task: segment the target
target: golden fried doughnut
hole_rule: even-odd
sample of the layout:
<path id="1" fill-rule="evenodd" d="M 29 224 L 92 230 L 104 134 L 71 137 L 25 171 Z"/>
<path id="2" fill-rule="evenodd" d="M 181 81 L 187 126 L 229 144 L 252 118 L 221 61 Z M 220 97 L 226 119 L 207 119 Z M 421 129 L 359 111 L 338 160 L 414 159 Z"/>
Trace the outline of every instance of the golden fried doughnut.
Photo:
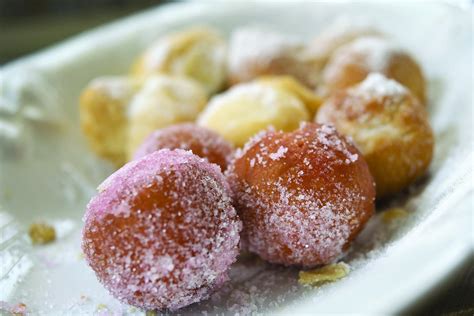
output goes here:
<path id="1" fill-rule="evenodd" d="M 143 76 L 158 73 L 189 77 L 202 84 L 208 93 L 213 93 L 219 90 L 222 86 L 225 80 L 226 56 L 226 43 L 216 30 L 206 27 L 195 27 L 179 32 L 163 36 L 144 53 L 135 63 L 132 72 L 134 75 Z"/>
<path id="2" fill-rule="evenodd" d="M 338 91 L 322 105 L 316 116 L 316 122 L 334 124 L 338 131 L 353 138 L 358 147 L 366 159 L 376 183 L 377 197 L 379 198 L 396 193 L 406 187 L 425 173 L 433 156 L 434 137 L 423 105 L 404 87 L 395 81 L 388 79 L 380 74 L 370 74 L 363 82 L 344 91 Z"/>
<path id="3" fill-rule="evenodd" d="M 322 99 L 306 87 L 292 77 L 290 76 L 266 76 L 258 78 L 257 82 L 264 84 L 267 84 L 276 88 L 283 90 L 296 96 L 304 103 L 309 112 L 313 115 L 318 109 L 322 103 Z"/>
<path id="4" fill-rule="evenodd" d="M 324 70 L 323 77 L 324 87 L 330 91 L 347 88 L 364 80 L 370 72 L 379 72 L 390 78 L 395 80 L 405 86 L 424 104 L 426 97 L 425 87 L 426 83 L 420 67 L 414 59 L 404 51 L 397 47 L 387 40 L 379 37 L 361 37 L 341 47 L 335 51 Z"/>
<path id="5" fill-rule="evenodd" d="M 139 80 L 123 77 L 102 77 L 94 80 L 85 88 L 80 98 L 80 120 L 82 129 L 88 140 L 92 148 L 98 155 L 111 161 L 117 165 L 122 165 L 126 160 L 127 126 L 127 111 L 128 103 L 136 92 L 139 86 Z"/>
<path id="6" fill-rule="evenodd" d="M 128 149 L 129 157 L 131 157 L 138 147 L 148 135 L 157 129 L 181 122 L 194 121 L 207 102 L 207 95 L 201 85 L 190 79 L 160 75 L 155 75 L 148 78 L 141 89 L 134 97 L 129 107 Z"/>
<path id="7" fill-rule="evenodd" d="M 307 121 L 310 117 L 309 113 L 304 104 L 297 96 L 284 90 L 269 84 L 264 84 L 257 82 L 251 82 L 235 86 L 223 93 L 212 98 L 207 106 L 198 118 L 198 125 L 206 127 L 217 132 L 237 147 L 243 146 L 249 138 L 263 129 L 272 126 L 276 129 L 287 131 L 295 130 L 299 125 L 301 121 Z"/>
<path id="8" fill-rule="evenodd" d="M 229 46 L 228 69 L 229 83 L 232 85 L 253 80 L 258 77 L 266 75 L 287 75 L 292 76 L 305 85 L 312 88 L 316 86 L 321 68 L 319 64 L 314 62 L 306 53 L 306 48 L 302 43 L 273 32 L 249 28 L 244 28 L 236 31 L 232 34 Z"/>
<path id="9" fill-rule="evenodd" d="M 367 36 L 380 36 L 380 33 L 364 19 L 350 18 L 344 16 L 337 19 L 331 24 L 324 29 L 308 44 L 308 54 L 312 56 L 313 59 L 318 60 L 324 65 L 328 62 L 334 52 L 340 47 L 351 42 L 360 37 Z"/>

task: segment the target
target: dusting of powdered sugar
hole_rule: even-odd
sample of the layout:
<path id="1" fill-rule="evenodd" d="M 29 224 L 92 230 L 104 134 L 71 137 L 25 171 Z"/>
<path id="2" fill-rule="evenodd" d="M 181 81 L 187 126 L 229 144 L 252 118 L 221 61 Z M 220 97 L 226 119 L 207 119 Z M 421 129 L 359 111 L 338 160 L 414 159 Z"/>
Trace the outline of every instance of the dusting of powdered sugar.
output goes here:
<path id="1" fill-rule="evenodd" d="M 335 50 L 344 45 L 353 41 L 359 37 L 366 36 L 375 36 L 379 34 L 370 22 L 365 18 L 361 18 L 350 16 L 341 16 L 336 19 L 317 36 L 310 45 L 310 49 L 316 56 L 327 60 Z"/>
<path id="2" fill-rule="evenodd" d="M 228 65 L 230 73 L 240 73 L 245 70 L 247 65 L 257 65 L 261 64 L 266 65 L 275 57 L 280 56 L 286 52 L 301 46 L 300 42 L 292 38 L 283 36 L 281 34 L 255 27 L 247 27 L 235 30 L 231 35 L 229 47 Z"/>
<path id="3" fill-rule="evenodd" d="M 400 48 L 384 38 L 371 36 L 367 36 L 365 37 L 361 37 L 337 49 L 332 56 L 327 66 L 324 71 L 324 76 L 326 81 L 331 81 L 331 78 L 337 78 L 340 76 L 340 72 L 350 65 L 357 65 L 367 70 L 367 72 L 380 72 L 385 73 L 395 55 L 404 53 Z"/>
<path id="4" fill-rule="evenodd" d="M 360 95 L 361 94 L 365 95 L 369 98 L 375 98 L 379 100 L 385 98 L 391 98 L 395 100 L 399 100 L 404 97 L 408 94 L 408 90 L 406 88 L 396 81 L 386 77 L 380 73 L 370 73 L 365 80 L 360 83 L 354 90 L 356 92 Z"/>
<path id="5" fill-rule="evenodd" d="M 115 100 L 124 101 L 130 100 L 136 91 L 134 87 L 132 79 L 127 77 L 113 76 L 109 76 L 107 77 L 100 77 L 95 79 L 89 84 L 88 89 L 96 90 L 101 92 Z"/>

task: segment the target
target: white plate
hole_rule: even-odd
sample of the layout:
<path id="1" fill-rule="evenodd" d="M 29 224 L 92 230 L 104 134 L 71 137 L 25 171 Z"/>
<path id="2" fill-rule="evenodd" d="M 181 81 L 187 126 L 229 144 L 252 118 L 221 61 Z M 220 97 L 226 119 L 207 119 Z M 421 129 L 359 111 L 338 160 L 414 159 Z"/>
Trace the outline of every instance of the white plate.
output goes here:
<path id="1" fill-rule="evenodd" d="M 109 311 L 120 313 L 142 313 L 119 303 L 104 290 L 80 256 L 79 237 L 81 218 L 88 200 L 94 194 L 96 185 L 110 173 L 112 168 L 95 157 L 88 148 L 79 129 L 77 103 L 79 93 L 89 80 L 99 75 L 125 73 L 131 61 L 152 39 L 170 30 L 197 23 L 208 23 L 216 26 L 226 33 L 238 26 L 256 23 L 308 39 L 339 15 L 352 15 L 366 17 L 412 53 L 421 63 L 429 79 L 430 115 L 437 139 L 435 156 L 428 178 L 414 189 L 411 195 L 394 202 L 410 211 L 410 215 L 398 229 L 382 226 L 377 216 L 356 243 L 354 251 L 347 260 L 352 267 L 350 275 L 342 281 L 316 289 L 301 288 L 297 283 L 297 271 L 268 265 L 251 258 L 241 259 L 231 271 L 232 281 L 209 301 L 189 307 L 181 312 L 186 314 L 202 312 L 307 314 L 322 313 L 397 313 L 430 291 L 472 254 L 473 169 L 473 127 L 471 66 L 472 62 L 471 26 L 472 10 L 441 4 L 398 4 L 306 2 L 214 3 L 207 2 L 175 4 L 158 8 L 84 34 L 53 48 L 1 68 L 0 85 L 0 247 L 0 300 L 10 304 L 25 303 L 28 310 L 36 314 L 79 314 Z M 31 222 L 38 219 L 53 223 L 58 231 L 58 241 L 45 247 L 31 247 L 24 233 Z"/>

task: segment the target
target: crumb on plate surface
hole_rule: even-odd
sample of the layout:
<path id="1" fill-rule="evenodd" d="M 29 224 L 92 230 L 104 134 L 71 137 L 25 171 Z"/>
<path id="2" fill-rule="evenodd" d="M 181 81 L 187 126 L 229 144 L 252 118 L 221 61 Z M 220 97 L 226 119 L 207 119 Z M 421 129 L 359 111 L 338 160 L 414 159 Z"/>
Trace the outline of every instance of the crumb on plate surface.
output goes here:
<path id="1" fill-rule="evenodd" d="M 402 208 L 398 207 L 394 207 L 387 210 L 383 212 L 382 217 L 383 223 L 388 224 L 400 219 L 407 217 L 409 215 L 408 211 Z"/>
<path id="2" fill-rule="evenodd" d="M 56 238 L 56 232 L 53 226 L 43 222 L 38 222 L 31 224 L 29 228 L 28 234 L 33 244 L 37 245 L 46 244 L 53 242 Z"/>
<path id="3" fill-rule="evenodd" d="M 327 265 L 320 268 L 304 271 L 299 271 L 299 283 L 303 285 L 318 286 L 322 284 L 336 281 L 343 278 L 349 274 L 350 268 L 347 264 L 343 262 L 336 263 Z"/>

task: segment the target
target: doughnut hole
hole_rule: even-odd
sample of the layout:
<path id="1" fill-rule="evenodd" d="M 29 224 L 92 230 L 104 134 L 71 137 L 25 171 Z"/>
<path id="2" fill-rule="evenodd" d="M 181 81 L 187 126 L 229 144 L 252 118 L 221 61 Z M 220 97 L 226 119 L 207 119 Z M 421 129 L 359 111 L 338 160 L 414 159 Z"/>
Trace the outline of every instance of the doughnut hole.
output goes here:
<path id="1" fill-rule="evenodd" d="M 184 123 L 175 125 L 155 131 L 147 138 L 134 154 L 134 159 L 140 158 L 148 154 L 164 148 L 190 150 L 196 155 L 220 166 L 221 170 L 226 170 L 230 161 L 233 156 L 234 150 L 232 145 L 215 132 L 191 123 Z"/>
<path id="2" fill-rule="evenodd" d="M 336 50 L 342 46 L 351 42 L 361 37 L 370 36 L 382 36 L 366 19 L 362 19 L 345 16 L 342 16 L 326 27 L 308 44 L 308 53 L 315 59 L 320 61 L 324 65 L 326 64 Z"/>
<path id="3" fill-rule="evenodd" d="M 233 32 L 230 39 L 228 58 L 228 80 L 230 85 L 234 85 L 252 80 L 261 76 L 280 75 L 286 75 L 291 76 L 303 84 L 310 88 L 314 88 L 318 82 L 319 74 L 322 68 L 318 61 L 310 58 L 306 51 L 306 47 L 299 41 L 271 31 L 255 28 L 241 28 Z"/>
<path id="4" fill-rule="evenodd" d="M 287 131 L 295 130 L 299 125 L 301 121 L 307 121 L 310 115 L 303 102 L 295 95 L 277 87 L 268 84 L 264 84 L 257 82 L 251 82 L 235 86 L 223 93 L 212 98 L 197 120 L 198 125 L 211 129 L 221 135 L 227 140 L 237 147 L 242 147 L 250 137 L 262 130 L 272 126 L 276 129 Z"/>
<path id="5" fill-rule="evenodd" d="M 131 102 L 128 112 L 129 122 L 127 151 L 129 155 L 134 152 L 153 131 L 177 123 L 189 121 L 194 121 L 207 102 L 207 96 L 202 87 L 193 80 L 180 77 L 175 77 L 163 75 L 149 76 L 143 87 L 135 96 Z"/>
<path id="6" fill-rule="evenodd" d="M 362 83 L 346 90 L 337 92 L 323 104 L 316 116 L 316 122 L 334 124 L 339 132 L 352 138 L 366 159 L 376 184 L 378 198 L 382 198 L 396 193 L 405 188 L 426 173 L 433 156 L 434 138 L 424 106 L 404 87 L 395 81 L 387 78 L 380 74 L 371 74 Z"/>
<path id="7" fill-rule="evenodd" d="M 323 74 L 323 78 L 324 86 L 328 93 L 347 88 L 363 81 L 370 72 L 379 72 L 405 86 L 424 104 L 426 100 L 426 83 L 421 68 L 413 58 L 404 51 L 394 45 L 386 39 L 379 37 L 360 37 L 336 50 L 325 67 Z"/>
<path id="8" fill-rule="evenodd" d="M 88 205 L 84 220 L 82 247 L 87 262 L 94 271 L 99 280 L 113 296 L 125 303 L 149 310 L 174 310 L 205 299 L 228 279 L 227 272 L 238 254 L 241 223 L 230 201 L 228 185 L 217 167 L 190 153 L 180 150 L 161 150 L 127 164 L 112 175 L 100 186 L 98 195 L 92 199 Z"/>
<path id="9" fill-rule="evenodd" d="M 227 176 L 233 192 L 235 205 L 244 225 L 243 239 L 249 251 L 272 263 L 310 267 L 333 262 L 341 257 L 374 212 L 375 188 L 367 164 L 356 148 L 336 131 L 332 126 L 307 123 L 294 132 L 286 133 L 278 131 L 263 132 L 247 143 L 228 169 Z"/>
<path id="10" fill-rule="evenodd" d="M 285 91 L 292 94 L 300 99 L 304 104 L 307 109 L 313 116 L 317 111 L 322 103 L 322 99 L 318 95 L 314 93 L 291 76 L 265 76 L 260 78 L 256 81 L 262 84 L 271 86 L 278 89 Z"/>
<path id="11" fill-rule="evenodd" d="M 219 90 L 224 83 L 226 75 L 226 43 L 219 33 L 215 30 L 208 27 L 195 27 L 164 36 L 160 38 L 150 47 L 135 62 L 131 73 L 137 76 L 147 76 L 153 74 L 162 73 L 171 75 L 189 77 L 202 85 L 207 93 L 211 94 Z"/>
<path id="12" fill-rule="evenodd" d="M 139 81 L 125 77 L 102 77 L 94 80 L 85 88 L 80 97 L 80 103 L 79 110 L 81 127 L 93 151 L 101 157 L 106 159 L 118 166 L 123 165 L 126 161 L 127 123 L 127 110 L 129 102 L 139 87 Z"/>

